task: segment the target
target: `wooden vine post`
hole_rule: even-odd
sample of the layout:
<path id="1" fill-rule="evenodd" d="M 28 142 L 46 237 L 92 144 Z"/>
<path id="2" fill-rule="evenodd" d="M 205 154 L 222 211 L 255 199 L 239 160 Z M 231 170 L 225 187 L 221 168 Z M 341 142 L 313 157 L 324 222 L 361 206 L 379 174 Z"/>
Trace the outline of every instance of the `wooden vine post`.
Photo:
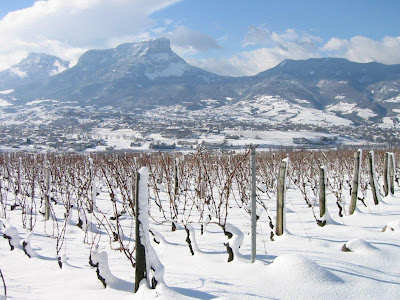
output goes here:
<path id="1" fill-rule="evenodd" d="M 393 195 L 394 195 L 394 189 L 395 175 L 394 177 L 395 171 L 395 159 L 394 154 L 393 152 L 389 154 L 389 186 L 390 194 Z"/>
<path id="2" fill-rule="evenodd" d="M 176 157 L 174 167 L 174 192 L 175 200 L 176 202 L 179 196 L 179 165 L 179 161 L 178 157 Z"/>
<path id="3" fill-rule="evenodd" d="M 327 167 L 323 166 L 321 168 L 320 166 L 319 183 L 319 202 L 320 218 L 323 218 L 326 212 L 326 168 Z"/>
<path id="4" fill-rule="evenodd" d="M 50 164 L 47 160 L 46 162 L 45 172 L 46 188 L 46 193 L 44 198 L 45 204 L 45 219 L 47 222 L 50 218 L 50 208 L 51 190 L 51 175 Z"/>
<path id="5" fill-rule="evenodd" d="M 93 160 L 90 156 L 89 159 L 90 172 L 91 184 L 91 197 L 90 208 L 90 212 L 94 213 L 93 212 L 94 208 L 97 198 L 97 189 L 95 180 L 95 176 Z"/>
<path id="6" fill-rule="evenodd" d="M 384 156 L 384 165 L 383 176 L 384 182 L 383 186 L 384 192 L 385 197 L 388 196 L 389 192 L 389 154 L 387 151 Z"/>
<path id="7" fill-rule="evenodd" d="M 180 158 L 176 157 L 174 163 L 174 193 L 172 207 L 174 212 L 174 216 L 172 219 L 172 231 L 174 231 L 176 230 L 176 226 L 175 222 L 178 216 L 178 211 L 177 207 L 179 199 L 179 192 L 180 194 L 179 187 L 179 159 Z"/>
<path id="8" fill-rule="evenodd" d="M 17 200 L 19 195 L 20 195 L 22 191 L 21 188 L 22 172 L 22 158 L 20 155 L 19 159 L 18 170 L 18 183 L 16 199 Z"/>
<path id="9" fill-rule="evenodd" d="M 288 158 L 281 160 L 281 162 L 279 168 L 278 178 L 277 197 L 277 208 L 276 229 L 276 233 L 279 237 L 280 236 L 284 233 L 285 227 L 285 205 L 286 183 L 286 176 L 288 164 Z"/>
<path id="10" fill-rule="evenodd" d="M 141 230 L 143 230 L 143 227 L 140 221 L 139 214 L 140 216 L 140 210 L 139 197 L 140 193 L 139 189 L 140 175 L 137 171 L 136 185 L 135 204 L 136 208 L 135 221 L 135 231 L 136 235 L 135 236 L 136 252 L 135 281 L 135 293 L 138 291 L 141 280 L 147 278 L 146 258 L 145 247 L 141 242 Z"/>
<path id="11" fill-rule="evenodd" d="M 375 168 L 374 157 L 374 153 L 375 152 L 371 151 L 369 153 L 369 163 L 370 177 L 369 179 L 372 193 L 375 205 L 378 205 L 379 203 L 380 196 L 379 191 L 379 187 L 377 183 L 376 173 Z"/>
<path id="12" fill-rule="evenodd" d="M 256 224 L 257 218 L 256 197 L 256 152 L 254 146 L 251 150 L 251 165 L 252 177 L 251 198 L 252 202 L 251 203 L 251 263 L 254 263 L 256 258 Z"/>
<path id="13" fill-rule="evenodd" d="M 354 165 L 353 182 L 351 194 L 351 200 L 349 208 L 349 213 L 350 215 L 354 214 L 358 198 L 358 192 L 360 179 L 361 163 L 362 151 L 363 150 L 359 149 L 358 150 L 354 155 Z"/>

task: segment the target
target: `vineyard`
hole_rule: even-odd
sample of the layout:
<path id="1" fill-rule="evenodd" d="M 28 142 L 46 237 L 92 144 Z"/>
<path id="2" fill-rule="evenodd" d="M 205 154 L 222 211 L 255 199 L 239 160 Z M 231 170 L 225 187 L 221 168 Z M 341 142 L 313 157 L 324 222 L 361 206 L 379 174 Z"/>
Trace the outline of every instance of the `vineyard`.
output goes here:
<path id="1" fill-rule="evenodd" d="M 400 151 L 396 149 L 385 150 L 273 151 L 263 151 L 254 148 L 235 154 L 225 154 L 202 151 L 186 154 L 160 153 L 34 154 L 17 152 L 0 154 L 0 261 L 0 299 L 115 299 L 396 299 L 400 298 Z"/>

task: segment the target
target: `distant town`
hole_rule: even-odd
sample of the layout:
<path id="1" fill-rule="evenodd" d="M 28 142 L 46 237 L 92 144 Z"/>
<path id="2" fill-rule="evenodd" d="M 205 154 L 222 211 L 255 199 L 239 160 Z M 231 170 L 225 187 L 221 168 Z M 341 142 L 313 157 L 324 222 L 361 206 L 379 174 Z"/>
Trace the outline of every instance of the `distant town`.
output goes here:
<path id="1" fill-rule="evenodd" d="M 118 150 L 131 151 L 152 150 L 156 151 L 167 150 L 194 150 L 200 147 L 207 149 L 232 150 L 242 148 L 250 144 L 257 144 L 261 147 L 279 148 L 283 147 L 304 148 L 359 146 L 378 147 L 398 146 L 400 142 L 400 133 L 395 127 L 371 125 L 335 125 L 330 123 L 308 124 L 297 124 L 288 122 L 276 123 L 259 122 L 252 119 L 246 120 L 240 120 L 219 114 L 202 114 L 188 116 L 171 113 L 159 113 L 163 110 L 149 112 L 138 109 L 133 112 L 125 112 L 112 107 L 104 107 L 100 109 L 90 106 L 81 107 L 52 101 L 45 101 L 34 105 L 3 107 L 1 116 L 3 120 L 0 126 L 0 140 L 1 150 L 16 149 L 30 151 L 107 151 Z M 274 132 L 292 132 L 294 136 L 287 142 L 271 143 L 267 138 L 263 138 L 263 133 Z M 10 119 L 6 120 L 8 114 Z"/>

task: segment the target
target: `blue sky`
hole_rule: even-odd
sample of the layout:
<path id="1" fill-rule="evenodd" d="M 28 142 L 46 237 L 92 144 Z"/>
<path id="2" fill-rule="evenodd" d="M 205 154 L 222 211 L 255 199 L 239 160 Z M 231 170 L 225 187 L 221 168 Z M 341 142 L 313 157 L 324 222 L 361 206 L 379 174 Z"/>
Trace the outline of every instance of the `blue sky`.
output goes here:
<path id="1" fill-rule="evenodd" d="M 400 11 L 400 1 L 396 0 L 317 0 L 151 0 L 52 0 L 44 1 L 22 0 L 0 0 L 0 7 L 0 56 L 0 70 L 18 61 L 30 52 L 44 52 L 60 56 L 75 63 L 79 56 L 89 48 L 111 48 L 121 43 L 159 37 L 170 37 L 172 49 L 192 64 L 220 74 L 236 76 L 243 75 L 251 75 L 272 67 L 287 58 L 298 59 L 329 56 L 344 57 L 352 61 L 363 62 L 375 61 L 389 64 L 400 63 L 400 19 L 397 15 Z"/>
<path id="2" fill-rule="evenodd" d="M 261 0 L 186 0 L 171 6 L 154 14 L 154 17 L 168 18 L 185 23 L 189 27 L 200 30 L 212 35 L 227 32 L 237 37 L 246 33 L 247 27 L 264 24 L 274 30 L 281 31 L 291 28 L 312 32 L 316 31 L 325 39 L 335 36 L 347 38 L 357 35 L 364 35 L 373 38 L 380 38 L 386 35 L 394 35 L 398 33 L 400 23 L 398 15 L 400 11 L 400 1 L 358 0 L 291 0 L 277 0 L 273 1 Z"/>

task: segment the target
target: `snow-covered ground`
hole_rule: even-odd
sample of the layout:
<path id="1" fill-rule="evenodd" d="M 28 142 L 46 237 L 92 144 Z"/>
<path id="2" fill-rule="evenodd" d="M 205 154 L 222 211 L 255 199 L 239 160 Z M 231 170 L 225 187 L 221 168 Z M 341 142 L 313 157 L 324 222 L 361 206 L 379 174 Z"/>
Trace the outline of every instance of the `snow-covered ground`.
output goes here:
<path id="1" fill-rule="evenodd" d="M 171 119 L 181 120 L 186 119 L 202 119 L 212 116 L 217 117 L 221 121 L 225 120 L 250 121 L 261 123 L 274 124 L 281 124 L 285 123 L 294 124 L 311 124 L 321 126 L 331 126 L 352 125 L 350 120 L 337 116 L 333 112 L 316 109 L 301 105 L 306 103 L 307 100 L 296 99 L 297 103 L 292 103 L 286 99 L 277 96 L 261 95 L 250 99 L 245 99 L 233 104 L 229 103 L 221 106 L 216 106 L 215 100 L 202 100 L 207 106 L 200 110 L 188 110 L 180 105 L 165 107 L 161 107 L 145 112 L 146 118 L 162 119 L 166 120 Z"/>
<path id="2" fill-rule="evenodd" d="M 378 116 L 370 109 L 368 109 L 357 107 L 356 103 L 352 103 L 340 102 L 339 103 L 335 105 L 331 105 L 327 106 L 326 110 L 328 111 L 335 112 L 341 112 L 343 115 L 355 113 L 360 117 L 366 120 L 367 120 L 373 117 Z M 339 98 L 337 99 L 341 99 L 343 98 Z"/>
<path id="3" fill-rule="evenodd" d="M 188 150 L 196 151 L 196 145 L 205 142 L 209 144 L 222 144 L 225 140 L 228 146 L 244 148 L 248 145 L 258 145 L 261 147 L 283 147 L 298 146 L 295 141 L 297 139 L 305 139 L 318 141 L 318 139 L 324 138 L 337 139 L 337 143 L 344 145 L 354 145 L 364 143 L 360 140 L 341 137 L 337 134 L 312 132 L 304 130 L 300 131 L 290 131 L 270 130 L 266 131 L 256 130 L 228 130 L 218 133 L 204 133 L 195 138 L 168 138 L 160 134 L 150 134 L 144 137 L 137 131 L 129 129 L 124 129 L 114 130 L 111 128 L 100 128 L 94 130 L 91 134 L 92 137 L 105 140 L 106 145 L 98 146 L 88 150 L 89 152 L 98 151 L 104 151 L 107 147 L 111 147 L 115 150 L 134 150 L 139 151 L 148 150 L 151 143 L 164 143 L 168 145 L 176 144 L 177 150 L 189 151 Z M 190 149 L 186 146 L 180 146 L 179 141 L 195 145 Z M 226 136 L 237 136 L 237 139 L 230 139 L 226 140 Z M 134 144 L 139 139 L 141 143 Z"/>
<path id="4" fill-rule="evenodd" d="M 355 214 L 339 217 L 334 195 L 328 193 L 328 211 L 333 220 L 323 227 L 317 225 L 314 216 L 319 214 L 318 205 L 310 192 L 313 208 L 307 206 L 300 192 L 291 181 L 288 185 L 286 225 L 286 231 L 283 236 L 270 239 L 271 230 L 268 215 L 275 223 L 276 201 L 274 195 L 258 191 L 258 195 L 267 208 L 261 216 L 257 225 L 257 258 L 254 264 L 250 263 L 250 215 L 233 200 L 229 203 L 228 228 L 234 235 L 229 241 L 214 218 L 206 224 L 200 222 L 195 213 L 188 217 L 188 211 L 197 208 L 188 206 L 186 213 L 180 212 L 176 231 L 171 231 L 171 222 L 160 222 L 163 218 L 156 204 L 154 190 L 150 187 L 149 214 L 149 225 L 153 232 L 155 240 L 151 244 L 164 268 L 163 284 L 159 284 L 154 291 L 142 284 L 137 294 L 133 295 L 135 271 L 130 262 L 120 250 L 121 245 L 110 240 L 104 227 L 85 232 L 78 227 L 78 215 L 83 216 L 75 204 L 70 210 L 69 219 L 64 223 L 65 207 L 60 203 L 51 207 L 58 221 L 45 221 L 41 215 L 36 215 L 33 235 L 28 237 L 28 231 L 23 228 L 23 222 L 29 221 L 19 207 L 11 211 L 14 198 L 13 189 L 5 190 L 10 185 L 1 173 L 3 199 L 6 203 L 6 217 L 2 211 L 1 232 L 12 237 L 15 249 L 11 252 L 8 239 L 0 239 L 0 268 L 6 284 L 8 299 L 267 299 L 400 299 L 400 192 L 397 183 L 394 196 L 385 197 L 379 205 L 374 205 L 370 189 L 366 195 L 366 207 L 359 201 Z M 114 210 L 105 178 L 95 181 L 99 194 L 96 198 L 95 214 L 109 217 Z M 131 233 L 134 227 L 133 219 L 126 214 L 119 218 L 124 234 L 124 242 L 132 249 L 133 245 Z M 93 239 L 100 247 L 93 248 L 92 261 L 99 261 L 104 265 L 100 273 L 109 282 L 106 289 L 96 276 L 96 268 L 89 265 L 90 243 Z M 170 207 L 165 183 L 158 185 L 163 207 Z M 227 263 L 226 241 L 233 249 L 235 256 L 232 262 Z M 189 228 L 194 255 L 189 250 L 184 223 Z M 91 213 L 85 213 L 88 225 L 100 222 Z M 66 228 L 63 244 L 57 244 L 57 239 L 51 236 L 62 234 L 62 228 Z M 24 239 L 29 243 L 31 259 L 23 251 L 22 243 Z M 121 190 L 113 188 L 119 206 L 122 202 Z M 344 188 L 343 200 L 349 204 L 349 190 Z M 58 266 L 57 255 L 62 258 L 62 270 Z M 4 295 L 3 286 L 0 279 L 0 295 Z M 351 252 L 342 251 L 344 244 Z M 200 229 L 201 224 L 205 225 L 203 235 Z M 40 202 L 38 191 L 36 203 Z M 387 231 L 381 231 L 388 224 Z"/>

